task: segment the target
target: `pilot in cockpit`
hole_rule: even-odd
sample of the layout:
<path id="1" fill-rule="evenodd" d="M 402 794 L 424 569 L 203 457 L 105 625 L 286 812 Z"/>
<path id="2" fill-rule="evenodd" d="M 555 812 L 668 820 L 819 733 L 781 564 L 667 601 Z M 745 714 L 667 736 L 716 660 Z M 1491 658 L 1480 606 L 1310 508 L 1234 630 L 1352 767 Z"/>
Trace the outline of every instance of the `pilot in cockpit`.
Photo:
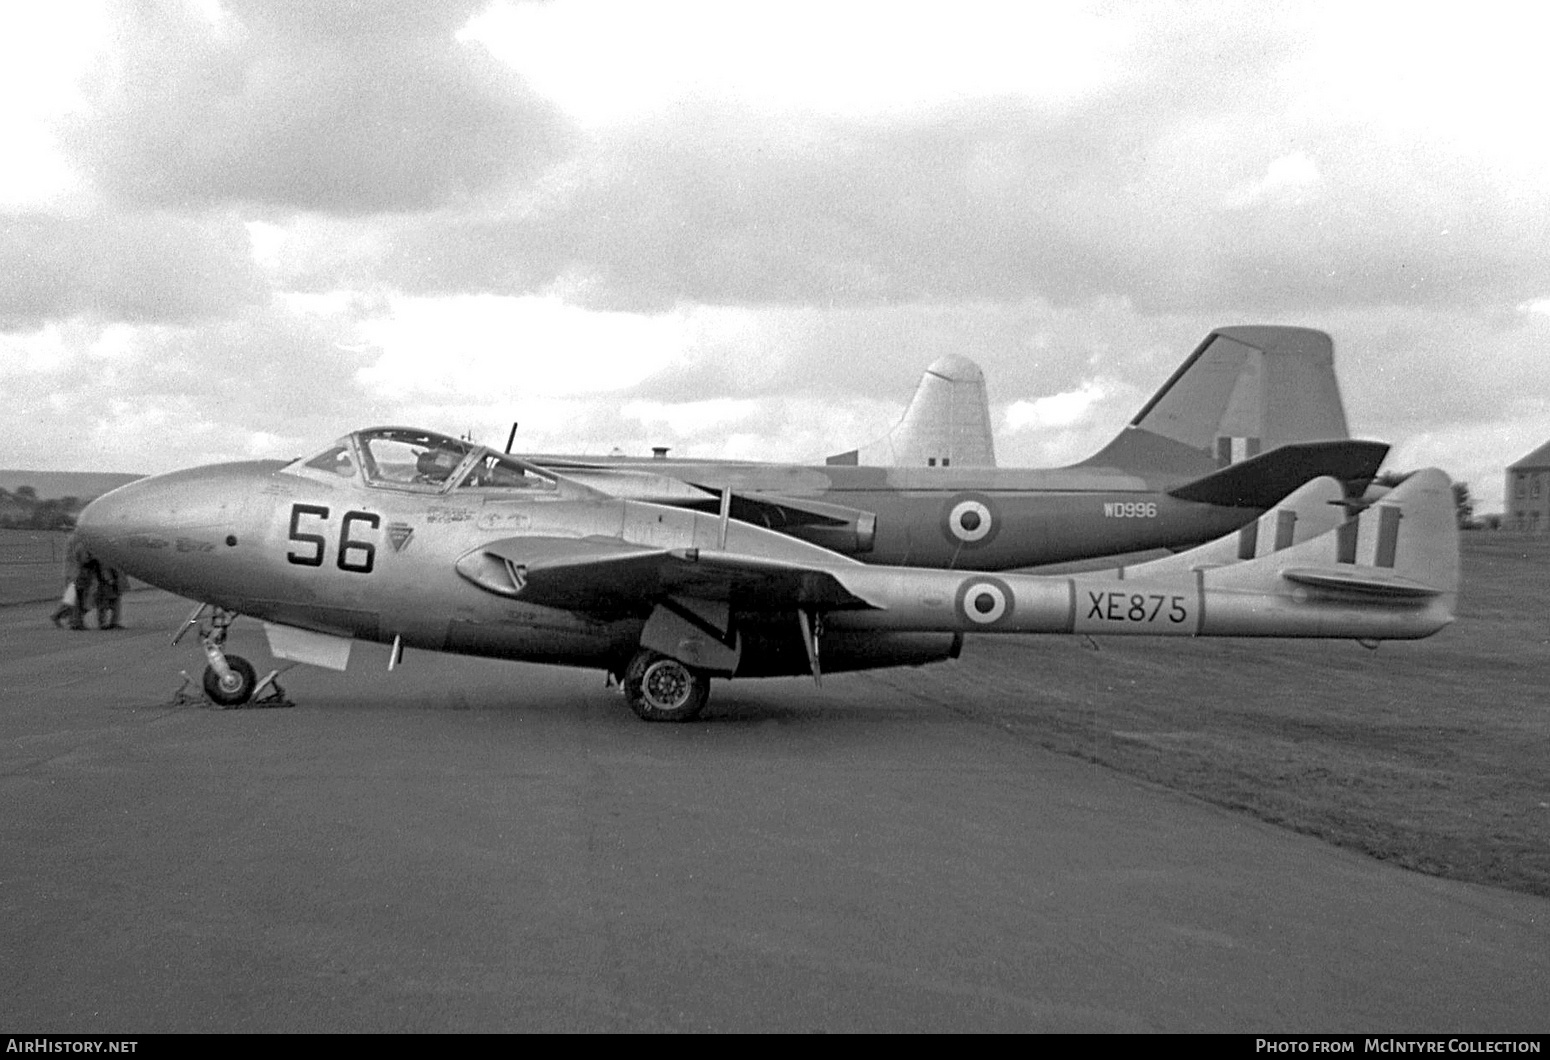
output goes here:
<path id="1" fill-rule="evenodd" d="M 442 484 L 462 460 L 461 454 L 444 448 L 434 448 L 423 451 L 416 459 L 416 475 L 414 479 L 415 483 Z"/>

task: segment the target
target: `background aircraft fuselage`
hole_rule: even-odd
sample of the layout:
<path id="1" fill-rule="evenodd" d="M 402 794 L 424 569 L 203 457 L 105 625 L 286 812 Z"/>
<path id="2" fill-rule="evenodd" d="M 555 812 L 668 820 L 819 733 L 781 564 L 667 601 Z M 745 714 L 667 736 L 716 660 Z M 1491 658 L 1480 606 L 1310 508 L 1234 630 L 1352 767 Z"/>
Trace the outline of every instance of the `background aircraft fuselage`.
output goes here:
<path id="1" fill-rule="evenodd" d="M 1270 505 L 1220 505 L 1182 499 L 1167 493 L 1197 478 L 1194 474 L 1164 473 L 1149 476 L 1090 467 L 1055 469 L 889 468 L 647 460 L 583 467 L 578 458 L 537 457 L 536 462 L 613 494 L 715 510 L 720 489 L 733 490 L 735 517 L 818 544 L 870 564 L 969 570 L 1003 570 L 1153 550 L 1186 548 L 1229 533 L 1256 518 Z M 704 492 L 699 503 L 666 487 L 662 483 L 687 484 Z M 831 518 L 803 520 L 805 503 Z M 1381 447 L 1371 448 L 1371 470 L 1381 461 Z M 624 479 L 629 475 L 642 476 L 634 493 Z"/>

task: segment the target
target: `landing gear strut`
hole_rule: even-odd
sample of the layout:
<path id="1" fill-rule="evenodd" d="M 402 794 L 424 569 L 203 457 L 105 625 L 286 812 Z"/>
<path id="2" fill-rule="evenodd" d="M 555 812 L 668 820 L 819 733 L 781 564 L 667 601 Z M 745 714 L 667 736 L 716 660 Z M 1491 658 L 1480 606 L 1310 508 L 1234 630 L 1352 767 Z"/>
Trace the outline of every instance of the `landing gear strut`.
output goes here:
<path id="1" fill-rule="evenodd" d="M 202 604 L 188 619 L 173 640 L 174 646 L 191 627 L 199 626 L 201 646 L 207 659 L 207 665 L 202 676 L 203 691 L 209 701 L 220 707 L 231 708 L 246 705 L 263 687 L 270 689 L 268 696 L 254 705 L 269 706 L 291 705 L 275 680 L 279 671 L 273 671 L 260 682 L 251 663 L 239 656 L 226 654 L 224 645 L 230 625 L 238 616 L 236 612 Z M 208 608 L 208 622 L 200 622 Z M 185 688 L 190 679 L 185 671 Z"/>
<path id="2" fill-rule="evenodd" d="M 211 609 L 209 625 L 201 628 L 201 645 L 208 661 L 203 677 L 203 687 L 206 695 L 216 704 L 226 707 L 241 706 L 252 697 L 257 682 L 254 668 L 240 656 L 226 655 L 223 647 L 230 626 L 237 616 L 234 612 L 217 607 Z"/>
<path id="3" fill-rule="evenodd" d="M 706 705 L 709 691 L 709 680 L 706 674 L 694 669 L 671 657 L 646 649 L 640 649 L 631 661 L 621 682 L 626 699 L 632 710 L 643 720 L 657 722 L 687 722 L 698 716 Z"/>

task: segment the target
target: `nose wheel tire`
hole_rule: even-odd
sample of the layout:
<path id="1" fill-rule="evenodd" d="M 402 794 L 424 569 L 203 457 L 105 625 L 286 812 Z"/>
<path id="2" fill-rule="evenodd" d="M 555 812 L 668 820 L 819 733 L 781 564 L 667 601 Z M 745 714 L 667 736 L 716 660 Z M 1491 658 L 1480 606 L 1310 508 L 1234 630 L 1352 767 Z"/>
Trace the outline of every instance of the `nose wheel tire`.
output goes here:
<path id="1" fill-rule="evenodd" d="M 203 688 L 208 698 L 217 704 L 228 707 L 244 705 L 252 696 L 257 682 L 255 670 L 246 660 L 238 656 L 226 655 L 225 660 L 231 672 L 230 678 L 223 679 L 213 666 L 207 666 L 203 675 Z"/>
<path id="2" fill-rule="evenodd" d="M 709 678 L 703 673 L 693 669 L 673 658 L 643 649 L 636 654 L 628 667 L 622 683 L 626 699 L 633 711 L 643 720 L 655 722 L 685 722 L 695 719 L 705 707 L 709 691 Z"/>

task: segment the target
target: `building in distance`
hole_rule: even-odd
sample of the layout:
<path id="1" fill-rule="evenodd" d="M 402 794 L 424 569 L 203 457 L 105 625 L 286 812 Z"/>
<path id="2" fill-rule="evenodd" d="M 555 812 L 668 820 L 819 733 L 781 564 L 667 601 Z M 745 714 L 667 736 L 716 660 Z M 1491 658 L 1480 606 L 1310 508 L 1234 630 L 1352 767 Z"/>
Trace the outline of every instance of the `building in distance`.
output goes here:
<path id="1" fill-rule="evenodd" d="M 1532 532 L 1550 532 L 1550 441 L 1508 467 L 1506 472 L 1504 528 Z"/>

